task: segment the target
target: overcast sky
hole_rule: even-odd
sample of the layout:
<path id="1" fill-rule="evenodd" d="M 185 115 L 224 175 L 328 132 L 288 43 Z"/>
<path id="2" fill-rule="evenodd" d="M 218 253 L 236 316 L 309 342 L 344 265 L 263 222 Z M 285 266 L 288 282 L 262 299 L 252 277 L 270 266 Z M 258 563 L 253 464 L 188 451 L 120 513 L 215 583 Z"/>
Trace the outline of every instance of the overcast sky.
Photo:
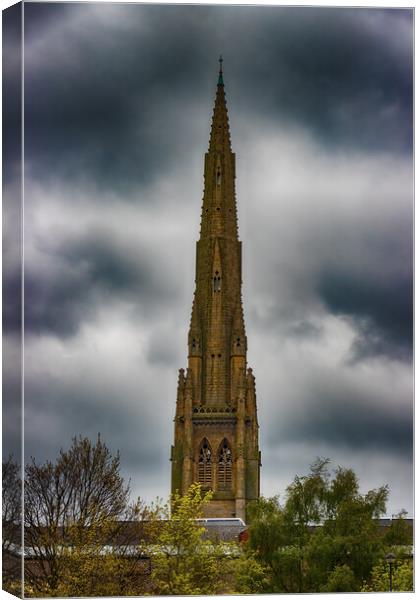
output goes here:
<path id="1" fill-rule="evenodd" d="M 256 378 L 262 459 L 261 494 L 281 495 L 296 473 L 304 474 L 317 456 L 332 458 L 332 466 L 354 467 L 363 491 L 388 483 L 390 487 L 389 515 L 404 507 L 412 514 L 412 185 L 412 14 L 410 10 L 76 4 L 25 4 L 25 453 L 40 460 L 51 458 L 78 433 L 94 438 L 98 432 L 113 451 L 120 450 L 123 474 L 131 480 L 132 493 L 148 500 L 170 493 L 170 461 L 178 368 L 186 367 L 188 327 L 194 287 L 195 243 L 198 238 L 203 184 L 203 157 L 207 149 L 220 53 L 224 56 L 225 82 L 233 149 L 237 156 L 237 195 L 240 237 L 243 243 L 243 296 L 250 362 Z M 11 343 L 15 337 L 12 316 L 4 331 Z"/>

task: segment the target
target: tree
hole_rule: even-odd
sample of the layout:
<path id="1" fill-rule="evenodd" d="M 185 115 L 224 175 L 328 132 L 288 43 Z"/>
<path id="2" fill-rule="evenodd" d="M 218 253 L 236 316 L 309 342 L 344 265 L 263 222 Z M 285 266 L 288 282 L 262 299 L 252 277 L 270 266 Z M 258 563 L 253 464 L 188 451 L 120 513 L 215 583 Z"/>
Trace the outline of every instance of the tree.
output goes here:
<path id="1" fill-rule="evenodd" d="M 138 534 L 134 527 L 127 528 L 126 521 L 141 521 L 142 505 L 138 502 L 133 506 L 129 506 L 129 488 L 119 473 L 120 461 L 119 455 L 113 456 L 99 436 L 95 444 L 86 438 L 74 438 L 69 451 L 61 450 L 56 462 L 47 461 L 39 466 L 34 459 L 25 467 L 25 544 L 30 550 L 30 558 L 25 559 L 25 581 L 29 595 L 121 595 L 129 573 L 133 568 L 133 559 L 126 559 L 131 544 Z M 118 547 L 114 546 L 118 539 Z"/>
<path id="2" fill-rule="evenodd" d="M 8 459 L 2 463 L 2 543 L 3 565 L 3 585 L 5 589 L 11 593 L 17 594 L 21 594 L 21 565 L 20 560 L 13 557 L 13 550 L 14 544 L 20 546 L 21 536 L 22 512 L 22 484 L 20 474 L 20 467 L 10 454 Z"/>
<path id="3" fill-rule="evenodd" d="M 392 591 L 406 592 L 413 591 L 413 564 L 412 560 L 399 558 L 392 566 Z M 389 570 L 389 566 L 385 560 L 381 560 L 378 564 L 374 566 L 369 582 L 365 582 L 361 589 L 362 592 L 386 592 L 390 590 Z"/>
<path id="4" fill-rule="evenodd" d="M 322 585 L 320 589 L 321 592 L 331 593 L 344 592 L 353 592 L 357 587 L 357 583 L 355 580 L 354 574 L 351 568 L 347 565 L 336 565 L 333 570 L 329 575 L 326 584 Z"/>
<path id="5" fill-rule="evenodd" d="M 407 515 L 407 511 L 401 510 L 397 515 L 393 515 L 391 524 L 383 536 L 383 554 L 374 566 L 371 572 L 364 582 L 361 591 L 389 591 L 390 583 L 390 567 L 385 558 L 386 554 L 393 553 L 396 559 L 392 566 L 392 587 L 393 591 L 413 591 L 413 563 L 412 556 L 413 534 L 412 528 L 406 519 Z"/>
<path id="6" fill-rule="evenodd" d="M 383 486 L 376 490 L 371 490 L 365 495 L 360 494 L 358 480 L 353 470 L 339 467 L 335 472 L 335 477 L 326 487 L 324 500 L 325 508 L 323 526 L 316 529 L 308 547 L 308 563 L 314 566 L 309 574 L 312 579 L 312 585 L 316 586 L 323 583 L 324 573 L 331 573 L 337 566 L 346 565 L 351 569 L 354 576 L 355 586 L 354 591 L 358 590 L 364 580 L 369 576 L 373 566 L 383 554 L 383 541 L 380 529 L 376 520 L 385 513 L 388 494 L 388 486 Z"/>
<path id="7" fill-rule="evenodd" d="M 384 543 L 388 546 L 392 547 L 395 546 L 413 546 L 413 532 L 412 528 L 407 521 L 407 510 L 401 510 L 397 515 L 393 515 L 390 527 L 389 527 L 384 536 Z"/>
<path id="8" fill-rule="evenodd" d="M 184 595 L 195 594 L 206 595 L 224 592 L 231 572 L 226 567 L 230 558 L 228 545 L 224 545 L 214 540 L 210 541 L 203 538 L 205 528 L 198 525 L 196 520 L 202 517 L 204 506 L 211 500 L 212 492 L 202 493 L 200 484 L 192 484 L 185 496 L 180 496 L 177 492 L 172 496 L 171 502 L 161 508 L 154 541 L 155 549 L 152 562 L 152 578 L 155 593 L 167 595 Z"/>
<path id="9" fill-rule="evenodd" d="M 3 529 L 2 542 L 2 547 L 3 551 L 9 549 L 14 537 L 14 530 L 21 525 L 22 513 L 22 484 L 20 476 L 20 469 L 18 464 L 14 460 L 12 455 L 9 455 L 8 459 L 2 463 L 2 525 Z"/>
<path id="10" fill-rule="evenodd" d="M 265 568 L 266 574 L 264 592 L 272 593 L 278 591 L 286 592 L 294 591 L 290 580 L 296 581 L 296 564 L 293 555 L 294 549 L 291 545 L 292 537 L 288 525 L 285 512 L 277 496 L 269 499 L 260 498 L 249 506 L 247 518 L 250 523 L 249 532 L 250 532 L 249 545 L 250 550 L 254 552 L 255 556 Z"/>
<path id="11" fill-rule="evenodd" d="M 286 491 L 285 503 L 281 505 L 277 497 L 268 500 L 260 499 L 249 508 L 250 532 L 249 544 L 258 558 L 269 570 L 267 592 L 317 592 L 326 587 L 352 587 L 352 591 L 357 591 L 383 552 L 383 541 L 375 519 L 385 512 L 388 490 L 385 485 L 364 495 L 360 494 L 357 478 L 353 470 L 339 467 L 332 475 L 328 469 L 329 459 L 317 459 L 306 476 L 296 476 Z"/>
<path id="12" fill-rule="evenodd" d="M 25 514 L 26 546 L 30 554 L 25 561 L 25 596 L 118 596 L 155 594 L 208 594 L 242 592 L 262 589 L 265 571 L 250 552 L 242 553 L 238 543 L 223 543 L 216 539 L 204 539 L 205 529 L 197 524 L 205 505 L 210 500 L 211 492 L 203 493 L 199 485 L 193 485 L 184 498 L 176 493 L 165 506 L 160 502 L 151 506 L 145 506 L 139 501 L 133 506 L 128 505 L 129 489 L 119 473 L 119 456 L 113 456 L 99 437 L 95 444 L 84 438 L 74 439 L 69 450 L 61 450 L 56 462 L 36 463 L 34 459 L 27 465 L 25 472 Z"/>
<path id="13" fill-rule="evenodd" d="M 288 558 L 291 568 L 297 573 L 297 590 L 295 584 L 293 591 L 302 592 L 307 590 L 304 579 L 307 568 L 305 564 L 305 556 L 311 533 L 310 526 L 320 522 L 325 514 L 326 503 L 328 492 L 328 482 L 329 474 L 327 470 L 329 460 L 318 458 L 310 467 L 310 473 L 305 476 L 295 476 L 294 480 L 286 490 L 286 502 L 284 508 L 284 518 L 289 538 L 290 548 L 284 553 Z"/>
<path id="14" fill-rule="evenodd" d="M 231 563 L 233 578 L 232 577 L 233 585 L 231 589 L 226 589 L 223 593 L 252 594 L 263 594 L 269 584 L 267 568 L 259 561 L 253 552 L 245 548 L 236 548 L 235 558 Z"/>

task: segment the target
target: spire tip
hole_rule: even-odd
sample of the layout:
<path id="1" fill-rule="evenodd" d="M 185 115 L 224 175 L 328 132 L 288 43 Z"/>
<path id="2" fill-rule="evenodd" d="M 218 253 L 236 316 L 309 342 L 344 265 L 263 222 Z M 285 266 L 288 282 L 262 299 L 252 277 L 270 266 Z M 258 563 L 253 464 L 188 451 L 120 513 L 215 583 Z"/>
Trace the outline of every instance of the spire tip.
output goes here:
<path id="1" fill-rule="evenodd" d="M 220 53 L 219 62 L 219 74 L 218 85 L 224 85 L 223 78 L 223 72 L 222 68 L 223 58 L 221 54 Z"/>

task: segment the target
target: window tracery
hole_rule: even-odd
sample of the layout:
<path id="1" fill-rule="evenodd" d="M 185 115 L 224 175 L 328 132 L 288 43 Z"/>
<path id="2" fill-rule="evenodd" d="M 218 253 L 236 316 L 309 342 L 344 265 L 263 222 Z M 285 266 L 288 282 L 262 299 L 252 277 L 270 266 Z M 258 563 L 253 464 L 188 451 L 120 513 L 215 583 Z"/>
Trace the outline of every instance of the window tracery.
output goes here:
<path id="1" fill-rule="evenodd" d="M 206 438 L 204 439 L 200 447 L 198 461 L 198 482 L 207 487 L 211 487 L 212 481 L 212 454 L 210 445 Z"/>
<path id="2" fill-rule="evenodd" d="M 228 441 L 224 439 L 221 444 L 218 455 L 218 487 L 221 489 L 227 489 L 231 487 L 232 483 L 232 452 L 229 445 Z"/>

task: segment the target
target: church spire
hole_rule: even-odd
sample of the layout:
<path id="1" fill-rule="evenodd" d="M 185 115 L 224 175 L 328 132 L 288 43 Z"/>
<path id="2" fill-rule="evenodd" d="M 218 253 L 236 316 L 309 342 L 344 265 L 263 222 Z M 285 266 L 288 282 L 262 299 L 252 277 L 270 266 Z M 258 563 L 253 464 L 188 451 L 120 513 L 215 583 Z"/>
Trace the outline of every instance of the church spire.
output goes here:
<path id="1" fill-rule="evenodd" d="M 258 427 L 254 388 L 247 372 L 247 343 L 242 305 L 241 243 L 238 238 L 237 215 L 235 192 L 235 155 L 231 149 L 229 126 L 222 67 L 223 57 L 219 58 L 220 67 L 211 127 L 210 140 L 204 163 L 204 190 L 202 208 L 200 237 L 197 243 L 195 289 L 188 341 L 188 367 L 186 375 L 180 375 L 175 420 L 175 442 L 172 452 L 172 490 L 180 490 L 184 493 L 192 482 L 197 481 L 214 492 L 207 516 L 245 517 L 246 503 L 259 497 L 259 468 Z"/>
<path id="2" fill-rule="evenodd" d="M 235 154 L 232 153 L 228 115 L 222 69 L 222 57 L 219 58 L 220 68 L 212 119 L 209 146 L 208 151 L 205 155 L 204 182 L 204 196 L 203 200 L 200 239 L 219 236 L 238 239 L 235 193 Z"/>
<path id="3" fill-rule="evenodd" d="M 204 191 L 200 238 L 197 244 L 196 267 L 196 290 L 193 303 L 193 312 L 189 340 L 200 338 L 202 342 L 201 347 L 201 398 L 196 400 L 201 404 L 216 406 L 226 406 L 236 402 L 236 388 L 232 386 L 232 356 L 239 357 L 235 364 L 240 369 L 246 369 L 246 336 L 243 318 L 241 292 L 241 243 L 238 238 L 235 191 L 235 155 L 231 152 L 226 101 L 224 87 L 219 75 L 212 121 L 209 150 L 205 155 L 204 180 Z M 190 343 L 190 361 L 195 362 L 196 350 Z M 222 72 L 222 58 L 220 58 L 220 75 Z"/>

